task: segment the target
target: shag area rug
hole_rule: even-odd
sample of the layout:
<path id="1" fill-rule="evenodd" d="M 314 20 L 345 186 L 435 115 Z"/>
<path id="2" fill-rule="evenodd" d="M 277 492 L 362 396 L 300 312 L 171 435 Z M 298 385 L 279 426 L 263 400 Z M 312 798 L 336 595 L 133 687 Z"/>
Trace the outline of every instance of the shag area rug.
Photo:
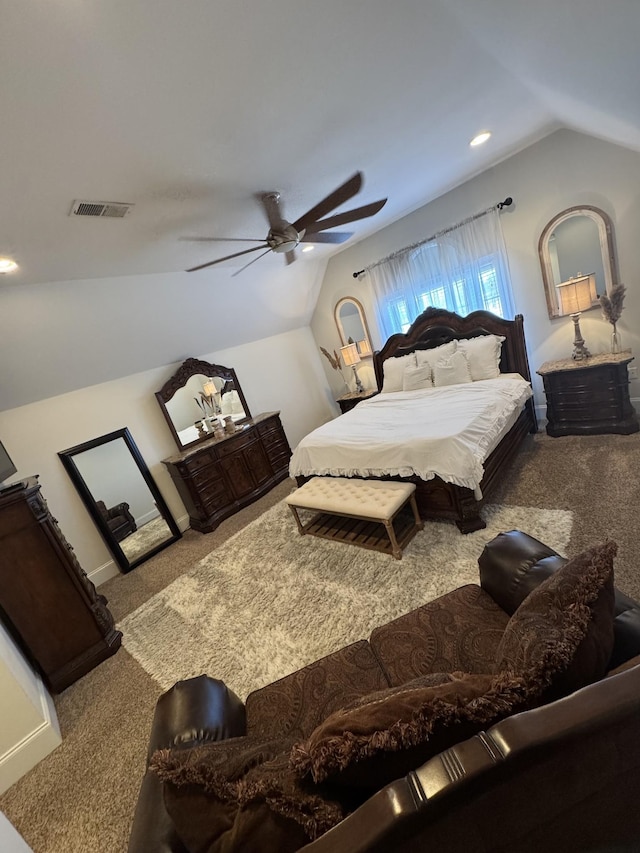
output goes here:
<path id="1" fill-rule="evenodd" d="M 159 516 L 139 528 L 119 543 L 120 546 L 128 560 L 132 562 L 163 541 L 172 535 L 167 523 L 163 517 Z"/>
<path id="2" fill-rule="evenodd" d="M 478 582 L 477 560 L 486 542 L 501 532 L 519 528 L 563 554 L 568 544 L 574 517 L 570 511 L 494 505 L 482 509 L 487 528 L 463 536 L 453 524 L 428 522 L 407 546 L 400 561 L 377 552 L 308 535 L 300 536 L 288 506 L 283 502 L 270 509 L 117 624 L 127 650 L 165 690 L 181 679 L 205 673 L 223 680 L 243 699 L 252 691 L 346 645 L 369 636 L 374 628 L 463 584 Z"/>

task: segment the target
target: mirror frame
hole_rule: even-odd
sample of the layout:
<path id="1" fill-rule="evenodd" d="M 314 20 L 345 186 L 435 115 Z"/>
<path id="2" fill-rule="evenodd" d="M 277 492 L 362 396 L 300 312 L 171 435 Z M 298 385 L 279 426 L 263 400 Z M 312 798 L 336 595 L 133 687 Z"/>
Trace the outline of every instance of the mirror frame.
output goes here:
<path id="1" fill-rule="evenodd" d="M 202 436 L 189 443 L 182 443 L 176 429 L 166 405 L 181 388 L 185 386 L 190 378 L 195 375 L 201 374 L 207 377 L 216 377 L 233 382 L 243 406 L 245 417 L 239 420 L 238 424 L 251 419 L 251 414 L 234 369 L 220 365 L 213 364 L 194 358 L 188 358 L 183 363 L 155 395 L 178 448 L 182 451 L 189 447 L 211 439 L 212 435 Z"/>
<path id="2" fill-rule="evenodd" d="M 588 205 L 572 206 L 558 214 L 545 226 L 539 239 L 538 252 L 541 266 L 547 306 L 550 319 L 567 316 L 560 311 L 560 305 L 554 280 L 549 251 L 549 239 L 558 225 L 570 218 L 581 215 L 589 217 L 597 224 L 604 272 L 606 293 L 610 293 L 613 287 L 618 284 L 618 273 L 613 232 L 613 224 L 607 213 L 594 206 Z"/>
<path id="3" fill-rule="evenodd" d="M 112 555 L 123 573 L 127 573 L 182 537 L 181 533 L 172 515 L 136 445 L 127 427 L 125 427 L 57 453 L 62 463 Z M 119 438 L 123 439 L 150 491 L 160 513 L 169 526 L 172 536 L 132 562 L 127 557 L 104 520 L 97 507 L 95 498 L 74 460 L 76 455 L 108 443 Z"/>
<path id="4" fill-rule="evenodd" d="M 366 340 L 368 341 L 370 353 L 360 357 L 363 359 L 368 358 L 373 356 L 373 350 L 370 333 L 362 304 L 355 297 L 347 296 L 340 299 L 336 304 L 334 311 L 334 318 L 343 347 L 348 344 L 348 338 L 344 331 L 340 318 L 340 309 L 344 304 L 349 303 L 354 304 L 360 317 Z"/>

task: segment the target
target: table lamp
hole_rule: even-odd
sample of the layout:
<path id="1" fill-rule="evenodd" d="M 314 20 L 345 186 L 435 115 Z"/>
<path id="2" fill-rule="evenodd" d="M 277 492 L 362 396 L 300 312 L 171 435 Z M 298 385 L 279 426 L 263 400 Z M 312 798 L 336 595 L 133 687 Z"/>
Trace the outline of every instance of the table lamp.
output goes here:
<path id="1" fill-rule="evenodd" d="M 580 328 L 579 321 L 582 311 L 592 307 L 592 300 L 590 276 L 579 276 L 556 285 L 560 302 L 560 306 L 563 314 L 569 313 L 574 324 L 574 347 L 572 355 L 573 360 L 583 360 L 591 355 L 585 344 Z"/>
<path id="2" fill-rule="evenodd" d="M 356 343 L 351 343 L 341 348 L 341 352 L 345 365 L 351 366 L 354 372 L 357 392 L 363 392 L 364 388 L 357 374 L 356 366 L 361 360 L 358 351 L 358 347 Z"/>

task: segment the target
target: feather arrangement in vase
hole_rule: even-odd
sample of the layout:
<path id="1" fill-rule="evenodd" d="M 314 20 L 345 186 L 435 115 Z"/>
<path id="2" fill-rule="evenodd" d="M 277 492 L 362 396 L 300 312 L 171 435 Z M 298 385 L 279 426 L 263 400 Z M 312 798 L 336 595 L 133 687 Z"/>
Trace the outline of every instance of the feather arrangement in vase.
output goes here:
<path id="1" fill-rule="evenodd" d="M 340 372 L 348 392 L 350 390 L 349 386 L 346 380 L 342 371 L 341 357 L 334 348 L 333 354 L 329 353 L 324 347 L 320 347 L 320 349 L 323 354 L 327 358 L 333 369 Z"/>
<path id="2" fill-rule="evenodd" d="M 621 344 L 617 329 L 617 323 L 621 316 L 626 288 L 623 284 L 618 284 L 612 288 L 610 294 L 604 293 L 600 296 L 603 318 L 609 322 L 612 326 L 611 345 L 611 353 L 617 353 L 621 351 Z"/>

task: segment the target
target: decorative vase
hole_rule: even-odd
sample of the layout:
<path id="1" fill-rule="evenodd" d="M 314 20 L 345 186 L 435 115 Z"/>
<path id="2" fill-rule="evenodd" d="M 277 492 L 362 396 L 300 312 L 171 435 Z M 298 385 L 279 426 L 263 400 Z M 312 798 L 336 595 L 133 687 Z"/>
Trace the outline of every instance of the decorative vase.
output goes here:
<path id="1" fill-rule="evenodd" d="M 612 324 L 611 345 L 611 353 L 613 354 L 621 352 L 621 344 L 620 337 L 618 333 L 617 328 L 615 323 Z"/>

